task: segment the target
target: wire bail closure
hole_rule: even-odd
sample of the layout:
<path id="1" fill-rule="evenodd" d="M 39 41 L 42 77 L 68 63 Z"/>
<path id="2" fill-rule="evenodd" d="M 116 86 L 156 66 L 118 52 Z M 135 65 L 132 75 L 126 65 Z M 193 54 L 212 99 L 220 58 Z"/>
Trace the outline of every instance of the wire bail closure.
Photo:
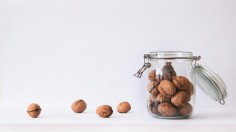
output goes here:
<path id="1" fill-rule="evenodd" d="M 195 68 L 197 61 L 199 61 L 201 58 L 201 56 L 193 56 L 194 66 Z"/>
<path id="2" fill-rule="evenodd" d="M 140 68 L 136 74 L 133 75 L 136 77 L 141 78 L 142 75 L 144 71 L 150 67 L 151 67 L 151 63 L 149 63 L 150 55 L 149 54 L 145 54 L 144 57 L 144 65 Z"/>

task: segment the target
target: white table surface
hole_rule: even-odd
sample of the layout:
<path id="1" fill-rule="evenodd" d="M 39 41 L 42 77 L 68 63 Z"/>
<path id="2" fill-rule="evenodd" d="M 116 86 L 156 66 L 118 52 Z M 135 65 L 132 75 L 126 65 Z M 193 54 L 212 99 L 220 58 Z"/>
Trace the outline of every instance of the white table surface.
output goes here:
<path id="1" fill-rule="evenodd" d="M 100 129 L 104 131 L 131 131 L 135 130 L 144 131 L 156 131 L 160 130 L 171 131 L 175 130 L 175 132 L 181 131 L 181 132 L 189 130 L 194 131 L 199 131 L 201 130 L 206 131 L 223 132 L 229 131 L 236 132 L 236 109 L 203 109 L 195 111 L 193 115 L 188 119 L 169 120 L 165 119 L 159 119 L 151 117 L 147 112 L 142 113 L 132 111 L 126 114 L 121 114 L 114 111 L 113 115 L 109 118 L 102 118 L 98 117 L 94 111 L 85 111 L 84 113 L 78 114 L 74 113 L 70 110 L 47 110 L 43 110 L 39 118 L 30 118 L 27 114 L 25 110 L 21 109 L 0 109 L 0 129 L 6 131 L 20 131 L 25 132 L 34 130 L 35 131 L 49 131 L 54 130 L 59 131 L 68 131 L 66 130 L 75 131 L 81 130 L 86 131 L 94 131 Z"/>

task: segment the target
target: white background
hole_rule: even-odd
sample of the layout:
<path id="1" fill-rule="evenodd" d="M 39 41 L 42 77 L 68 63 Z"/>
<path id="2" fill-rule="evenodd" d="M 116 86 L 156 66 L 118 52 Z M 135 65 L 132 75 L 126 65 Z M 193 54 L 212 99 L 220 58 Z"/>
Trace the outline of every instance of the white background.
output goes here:
<path id="1" fill-rule="evenodd" d="M 176 50 L 191 51 L 196 55 L 202 55 L 201 63 L 208 66 L 222 77 L 226 84 L 228 89 L 228 95 L 225 106 L 221 106 L 218 102 L 213 101 L 198 89 L 196 99 L 196 108 L 236 108 L 236 90 L 236 83 L 235 79 L 236 69 L 235 51 L 236 39 L 236 1 L 232 0 L 197 0 L 193 1 L 189 0 L 33 0 L 0 0 L 0 93 L 1 97 L 0 104 L 1 107 L 11 107 L 15 105 L 19 108 L 26 109 L 28 104 L 32 102 L 38 102 L 44 109 L 63 108 L 68 109 L 73 101 L 80 98 L 84 99 L 88 105 L 88 110 L 95 111 L 96 107 L 102 104 L 109 104 L 115 107 L 121 101 L 129 101 L 132 105 L 132 110 L 137 111 L 146 111 L 145 102 L 147 97 L 145 74 L 141 80 L 132 76 L 143 65 L 143 54 L 153 51 L 162 50 Z"/>

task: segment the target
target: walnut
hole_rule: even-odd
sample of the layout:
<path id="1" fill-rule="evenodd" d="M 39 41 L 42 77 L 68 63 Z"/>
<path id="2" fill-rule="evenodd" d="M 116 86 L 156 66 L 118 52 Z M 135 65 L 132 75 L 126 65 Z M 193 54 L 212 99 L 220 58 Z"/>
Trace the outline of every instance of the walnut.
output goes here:
<path id="1" fill-rule="evenodd" d="M 159 104 L 158 108 L 158 112 L 163 116 L 168 116 L 168 117 L 177 115 L 177 109 L 172 105 L 168 103 L 162 103 L 160 104 Z"/>
<path id="2" fill-rule="evenodd" d="M 156 88 L 154 88 L 151 92 L 152 95 L 156 96 L 160 93 L 158 89 Z"/>
<path id="3" fill-rule="evenodd" d="M 192 109 L 193 109 L 191 104 L 188 103 L 183 106 L 178 108 L 178 111 L 179 115 L 183 116 L 186 115 L 191 115 L 192 111 Z"/>
<path id="4" fill-rule="evenodd" d="M 176 93 L 176 89 L 172 82 L 171 82 L 167 80 L 162 80 L 158 86 L 158 89 L 162 95 L 169 97 L 171 97 Z"/>
<path id="5" fill-rule="evenodd" d="M 190 95 L 188 94 L 184 91 L 180 91 L 176 93 L 171 99 L 171 103 L 177 107 L 182 107 L 183 106 L 190 101 L 191 97 L 192 96 L 188 96 Z"/>
<path id="6" fill-rule="evenodd" d="M 151 91 L 150 98 L 151 101 L 157 101 L 157 95 L 160 93 L 158 89 L 157 88 L 153 88 Z"/>
<path id="7" fill-rule="evenodd" d="M 166 103 L 170 103 L 171 102 L 171 98 L 169 97 L 167 97 L 161 94 L 158 94 L 157 97 L 157 101 L 161 103 L 166 102 Z"/>
<path id="8" fill-rule="evenodd" d="M 29 105 L 27 110 L 27 114 L 28 113 L 30 117 L 35 118 L 37 118 L 40 114 L 41 113 L 41 109 L 39 105 L 35 103 L 33 103 Z"/>
<path id="9" fill-rule="evenodd" d="M 158 101 L 157 100 L 157 95 L 150 94 L 150 96 L 149 97 L 152 102 Z"/>
<path id="10" fill-rule="evenodd" d="M 151 81 L 155 81 L 156 79 L 156 70 L 152 70 L 149 72 L 148 79 Z"/>
<path id="11" fill-rule="evenodd" d="M 188 95 L 189 94 L 191 97 L 194 93 L 194 87 L 192 83 L 190 81 L 190 86 L 189 90 L 186 91 Z"/>
<path id="12" fill-rule="evenodd" d="M 158 87 L 159 82 L 155 80 L 156 81 L 150 81 L 148 84 L 147 89 L 149 93 L 153 90 L 153 89 Z"/>
<path id="13" fill-rule="evenodd" d="M 185 77 L 183 76 L 177 76 L 173 78 L 173 82 L 175 86 L 177 89 L 177 90 L 182 91 L 188 91 L 190 89 L 191 85 L 190 81 Z"/>
<path id="14" fill-rule="evenodd" d="M 152 100 L 149 104 L 148 109 L 149 107 L 149 112 L 153 113 L 154 114 L 158 114 L 158 107 L 159 103 L 157 102 L 152 102 Z"/>
<path id="15" fill-rule="evenodd" d="M 76 100 L 76 101 L 72 103 L 71 108 L 75 113 L 81 113 L 85 111 L 87 107 L 87 105 L 84 100 L 80 99 L 78 100 Z"/>
<path id="16" fill-rule="evenodd" d="M 103 106 L 99 106 L 96 110 L 96 112 L 100 117 L 104 118 L 107 118 L 111 116 L 113 113 L 112 107 L 108 105 L 101 105 Z"/>
<path id="17" fill-rule="evenodd" d="M 130 111 L 131 109 L 131 105 L 127 102 L 122 102 L 118 104 L 117 107 L 117 111 L 120 113 L 126 113 Z"/>
<path id="18" fill-rule="evenodd" d="M 176 76 L 176 73 L 174 69 L 171 64 L 171 62 L 166 62 L 165 66 L 162 68 L 162 78 L 163 80 L 167 80 L 172 81 L 174 76 Z"/>

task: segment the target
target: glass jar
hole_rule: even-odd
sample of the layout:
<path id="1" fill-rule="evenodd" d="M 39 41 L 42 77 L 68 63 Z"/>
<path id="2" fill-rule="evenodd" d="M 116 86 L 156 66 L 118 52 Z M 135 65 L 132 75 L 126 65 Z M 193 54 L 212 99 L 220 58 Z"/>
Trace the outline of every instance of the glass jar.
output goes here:
<path id="1" fill-rule="evenodd" d="M 144 55 L 144 64 L 142 68 L 134 75 L 140 78 L 143 72 L 147 69 L 149 70 L 148 77 L 147 90 L 149 94 L 147 101 L 147 109 L 151 116 L 159 118 L 175 119 L 182 118 L 187 118 L 192 115 L 194 109 L 195 97 L 196 84 L 207 94 L 213 99 L 220 102 L 221 105 L 225 103 L 223 99 L 227 96 L 226 87 L 224 83 L 220 77 L 208 68 L 201 65 L 196 62 L 200 60 L 200 56 L 193 56 L 192 52 L 174 51 L 159 51 L 157 52 L 152 52 Z"/>

